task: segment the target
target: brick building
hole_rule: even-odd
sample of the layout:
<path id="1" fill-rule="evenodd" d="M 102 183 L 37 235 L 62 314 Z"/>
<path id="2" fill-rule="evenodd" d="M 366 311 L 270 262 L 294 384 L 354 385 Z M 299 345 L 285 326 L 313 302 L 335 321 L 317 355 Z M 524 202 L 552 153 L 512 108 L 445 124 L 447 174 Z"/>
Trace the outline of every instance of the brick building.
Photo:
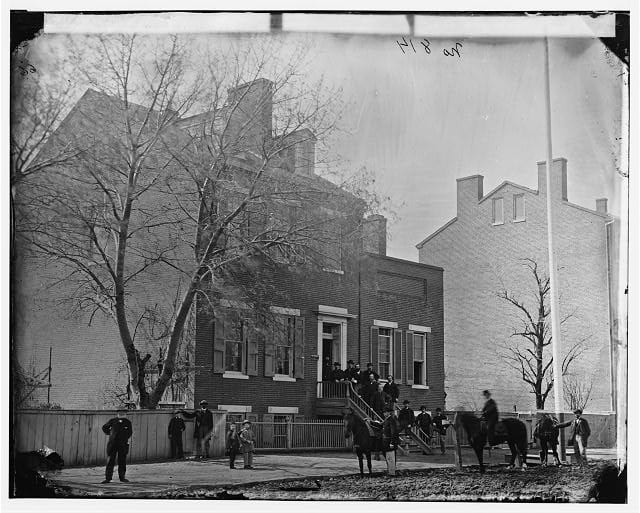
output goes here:
<path id="1" fill-rule="evenodd" d="M 535 304 L 536 281 L 522 259 L 532 259 L 544 275 L 548 275 L 545 162 L 538 162 L 538 191 L 506 181 L 488 193 L 484 193 L 482 175 L 457 179 L 457 216 L 418 244 L 419 262 L 444 267 L 444 308 L 446 343 L 445 356 L 445 386 L 447 407 L 476 407 L 482 404 L 480 391 L 490 388 L 503 411 L 535 409 L 535 399 L 519 372 L 505 365 L 503 345 L 515 341 L 511 336 L 519 325 L 518 312 L 497 295 L 506 290 L 518 297 L 531 309 Z M 610 273 L 611 263 L 617 261 L 613 217 L 607 213 L 607 199 L 597 199 L 595 211 L 569 202 L 567 187 L 567 161 L 561 158 L 553 160 L 551 185 L 554 213 L 554 235 L 560 291 L 560 316 L 567 319 L 562 325 L 562 355 L 566 353 L 573 343 L 582 342 L 586 350 L 569 367 L 570 378 L 593 386 L 587 409 L 607 411 L 612 410 L 613 378 L 609 293 L 616 285 Z M 553 405 L 552 391 L 547 400 L 546 407 Z"/>
<path id="2" fill-rule="evenodd" d="M 352 241 L 330 233 L 314 243 L 324 266 L 310 265 L 282 255 L 244 260 L 246 266 L 224 277 L 225 286 L 209 284 L 206 303 L 201 296 L 195 306 L 195 331 L 185 345 L 190 360 L 188 406 L 205 397 L 211 405 L 241 415 L 273 415 L 281 413 L 311 416 L 318 414 L 315 401 L 325 359 L 345 366 L 348 360 L 372 364 L 384 375 L 395 374 L 403 398 L 434 408 L 444 402 L 442 268 L 386 257 L 386 220 L 381 216 L 364 217 L 350 214 L 343 216 L 355 227 Z M 54 349 L 51 401 L 65 408 L 103 408 L 106 388 L 125 387 L 127 378 L 123 349 L 116 324 L 108 316 L 77 310 L 73 314 L 60 298 L 74 297 L 74 285 L 62 280 L 55 260 L 27 259 L 19 265 L 16 281 L 15 355 L 23 366 L 35 355 L 40 367 L 46 366 L 50 346 Z M 226 131 L 239 133 L 224 176 L 230 187 L 218 195 L 212 216 L 222 215 L 235 207 L 235 192 L 244 186 L 243 176 L 255 170 L 256 158 L 252 150 L 272 134 L 271 114 L 272 90 L 270 82 L 263 79 L 230 90 L 228 103 L 221 112 L 201 114 L 181 119 L 164 134 L 164 142 L 183 149 L 199 137 L 209 137 L 219 121 L 229 115 Z M 315 136 L 304 127 L 288 135 L 286 150 L 268 171 L 272 185 L 282 180 L 325 194 L 319 212 L 334 211 L 359 201 L 315 173 Z M 60 126 L 58 137 L 86 137 L 98 142 L 93 151 L 98 154 L 101 142 L 117 136 L 119 100 L 89 89 Z M 182 275 L 169 266 L 158 266 L 154 272 L 138 279 L 127 301 L 137 313 L 173 305 Z M 264 206 L 240 218 L 237 229 L 245 238 L 264 228 L 265 215 L 297 216 L 314 209 L 299 201 Z M 148 369 L 154 371 L 161 344 L 151 336 L 136 339 L 141 355 L 148 351 L 152 356 Z M 191 236 L 171 226 L 168 230 L 158 229 L 152 242 L 166 237 L 178 241 Z M 260 310 L 249 308 L 238 288 L 244 286 L 259 296 Z M 172 262 L 193 260 L 193 250 L 188 245 L 183 252 L 173 251 Z M 160 198 L 150 195 L 143 205 L 149 211 Z M 166 156 L 159 152 L 154 161 L 162 163 Z M 343 230 L 339 225 L 329 223 L 329 230 Z M 40 390 L 35 394 L 41 402 L 45 394 Z M 137 105 L 134 116 L 146 111 Z M 95 161 L 109 161 L 99 154 Z M 115 250 L 105 242 L 104 251 Z M 174 161 L 166 163 L 169 174 Z M 92 259 L 90 252 L 79 257 Z"/>

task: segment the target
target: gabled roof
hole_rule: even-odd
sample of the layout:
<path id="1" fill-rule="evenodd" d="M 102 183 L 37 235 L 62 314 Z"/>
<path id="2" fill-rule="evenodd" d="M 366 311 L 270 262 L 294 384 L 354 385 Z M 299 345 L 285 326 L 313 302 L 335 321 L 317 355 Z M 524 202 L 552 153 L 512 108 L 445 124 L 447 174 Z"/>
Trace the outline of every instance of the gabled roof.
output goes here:
<path id="1" fill-rule="evenodd" d="M 452 224 L 459 218 L 455 217 L 454 218 L 445 224 L 419 243 L 416 246 L 417 250 L 422 248 L 424 244 L 444 230 Z"/>
<path id="2" fill-rule="evenodd" d="M 531 189 L 509 181 L 504 181 L 499 185 L 491 191 L 482 197 L 478 202 L 479 204 L 483 202 L 502 188 L 507 185 L 509 185 L 518 189 L 537 195 L 539 191 Z"/>

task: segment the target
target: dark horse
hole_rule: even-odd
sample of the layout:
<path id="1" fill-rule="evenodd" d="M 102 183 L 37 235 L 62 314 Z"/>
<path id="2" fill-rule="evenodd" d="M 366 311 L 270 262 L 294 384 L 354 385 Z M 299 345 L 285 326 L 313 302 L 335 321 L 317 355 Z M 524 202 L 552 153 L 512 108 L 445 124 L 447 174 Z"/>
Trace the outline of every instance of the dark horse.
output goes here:
<path id="1" fill-rule="evenodd" d="M 360 474 L 364 477 L 363 460 L 363 455 L 366 455 L 369 477 L 372 473 L 371 456 L 371 452 L 378 452 L 382 451 L 382 444 L 381 433 L 373 433 L 363 420 L 353 413 L 349 412 L 344 415 L 344 435 L 346 439 L 353 435 L 353 443 L 359 462 Z"/>
<path id="2" fill-rule="evenodd" d="M 526 461 L 528 444 L 527 441 L 527 432 L 525 424 L 519 420 L 511 418 L 507 418 L 498 422 L 495 429 L 495 436 L 494 445 L 505 442 L 508 443 L 511 453 L 510 467 L 514 467 L 517 456 L 523 471 L 526 467 Z M 487 438 L 486 428 L 483 427 L 480 420 L 476 415 L 469 413 L 459 413 L 457 416 L 457 425 L 462 425 L 466 433 L 470 444 L 473 448 L 478 459 L 481 474 L 485 472 L 483 460 L 483 451 Z"/>
<path id="3" fill-rule="evenodd" d="M 533 437 L 540 441 L 540 462 L 542 466 L 546 466 L 548 459 L 548 449 L 551 448 L 553 454 L 555 465 L 559 467 L 560 463 L 557 448 L 558 444 L 559 430 L 557 427 L 557 421 L 548 414 L 543 414 L 542 418 L 538 422 L 534 430 Z"/>

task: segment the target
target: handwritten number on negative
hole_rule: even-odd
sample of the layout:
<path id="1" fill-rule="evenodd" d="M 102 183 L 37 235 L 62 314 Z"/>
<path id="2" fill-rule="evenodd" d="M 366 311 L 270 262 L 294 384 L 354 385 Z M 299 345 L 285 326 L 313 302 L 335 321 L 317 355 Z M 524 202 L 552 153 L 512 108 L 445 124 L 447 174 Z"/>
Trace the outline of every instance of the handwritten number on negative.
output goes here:
<path id="1" fill-rule="evenodd" d="M 460 42 L 456 42 L 455 47 L 452 47 L 451 50 L 446 49 L 443 49 L 443 54 L 450 57 L 452 56 L 456 56 L 459 58 L 461 57 L 460 52 L 460 48 L 464 45 Z"/>

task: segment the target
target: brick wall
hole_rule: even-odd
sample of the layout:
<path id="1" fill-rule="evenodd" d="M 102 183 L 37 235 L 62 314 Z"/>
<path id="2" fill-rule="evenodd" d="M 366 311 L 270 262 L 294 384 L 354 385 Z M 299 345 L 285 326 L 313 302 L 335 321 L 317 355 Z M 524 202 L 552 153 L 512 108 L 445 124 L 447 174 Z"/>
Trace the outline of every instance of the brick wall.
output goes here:
<path id="1" fill-rule="evenodd" d="M 503 410 L 536 408 L 534 398 L 516 371 L 508 368 L 501 356 L 500 344 L 508 341 L 518 323 L 517 311 L 498 297 L 496 292 L 507 289 L 530 304 L 535 282 L 531 274 L 522 264 L 522 259 L 533 258 L 546 276 L 547 262 L 546 195 L 507 183 L 482 201 L 473 200 L 469 194 L 459 195 L 457 219 L 426 242 L 419 250 L 419 262 L 442 266 L 444 270 L 445 357 L 447 408 L 471 407 L 483 404 L 479 393 L 486 388 L 493 390 L 496 400 Z M 558 193 L 554 202 L 555 214 L 555 238 L 560 294 L 560 317 L 572 316 L 563 325 L 563 350 L 576 341 L 586 339 L 587 351 L 570 368 L 582 380 L 594 376 L 594 389 L 587 409 L 610 411 L 610 376 L 608 291 L 605 225 L 607 217 L 562 201 Z M 525 194 L 526 222 L 513 222 L 513 194 Z M 504 225 L 492 226 L 492 198 L 504 198 Z M 554 162 L 554 172 L 562 172 L 567 162 L 562 159 Z M 552 392 L 547 399 L 546 408 L 553 406 Z M 558 175 L 556 182 L 561 183 L 563 178 Z"/>

